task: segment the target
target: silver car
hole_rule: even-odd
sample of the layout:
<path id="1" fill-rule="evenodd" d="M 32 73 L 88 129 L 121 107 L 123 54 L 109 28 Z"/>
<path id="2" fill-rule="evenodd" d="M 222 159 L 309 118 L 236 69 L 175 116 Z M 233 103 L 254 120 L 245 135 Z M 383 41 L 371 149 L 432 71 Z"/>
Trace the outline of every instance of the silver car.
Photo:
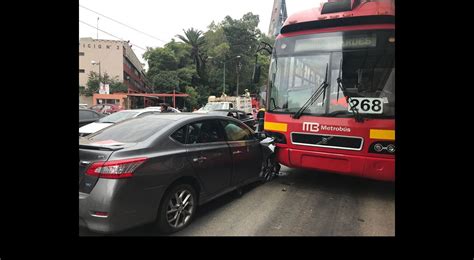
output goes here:
<path id="1" fill-rule="evenodd" d="M 198 206 L 249 183 L 262 179 L 263 148 L 252 130 L 240 121 L 226 116 L 186 113 L 162 113 L 164 114 L 129 119 L 91 135 L 79 138 L 79 224 L 93 231 L 108 233 L 119 231 L 143 224 L 154 222 L 157 228 L 164 233 L 176 232 L 186 227 L 194 217 Z"/>

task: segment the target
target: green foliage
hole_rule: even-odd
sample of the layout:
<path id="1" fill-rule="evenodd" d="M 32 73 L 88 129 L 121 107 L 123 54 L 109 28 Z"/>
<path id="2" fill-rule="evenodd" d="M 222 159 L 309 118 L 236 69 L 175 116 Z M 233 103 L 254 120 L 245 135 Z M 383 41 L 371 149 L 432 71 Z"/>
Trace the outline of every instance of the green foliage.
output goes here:
<path id="1" fill-rule="evenodd" d="M 203 106 L 207 103 L 209 95 L 210 95 L 210 91 L 208 86 L 201 85 L 196 88 L 196 89 L 198 93 L 198 106 Z"/>
<path id="2" fill-rule="evenodd" d="M 189 96 L 186 101 L 188 105 L 187 104 L 188 111 L 193 111 L 193 109 L 198 107 L 198 101 L 199 95 L 195 88 L 190 86 L 189 86 L 185 88 L 185 93 L 189 95 Z"/>
<path id="3" fill-rule="evenodd" d="M 120 82 L 115 82 L 110 84 L 109 89 L 110 94 L 119 93 L 126 93 L 128 92 L 128 88 L 124 83 Z"/>
<path id="4" fill-rule="evenodd" d="M 249 89 L 252 93 L 256 93 L 262 84 L 266 84 L 268 75 L 268 68 L 270 61 L 270 55 L 264 51 L 257 54 L 257 59 L 262 68 L 259 86 L 255 85 L 252 80 L 256 51 L 261 40 L 273 45 L 275 38 L 269 38 L 258 29 L 259 16 L 248 12 L 239 19 L 227 16 L 219 23 L 212 22 L 205 32 L 192 28 L 183 30 L 183 34 L 176 36 L 179 41 L 172 40 L 160 48 L 148 48 L 143 57 L 148 63 L 147 75 L 154 87 L 154 92 L 170 92 L 174 89 L 181 92 L 193 93 L 193 99 L 197 105 L 204 105 L 209 95 L 221 95 L 223 87 L 224 61 L 226 65 L 225 80 L 226 95 L 235 95 L 238 74 L 239 78 L 239 91 L 241 95 L 244 89 Z M 240 55 L 239 59 L 235 58 Z"/>
<path id="5" fill-rule="evenodd" d="M 84 93 L 86 87 L 84 86 L 79 85 L 79 95 L 85 95 L 85 91 Z"/>
<path id="6" fill-rule="evenodd" d="M 173 39 L 172 40 L 172 41 L 166 44 L 165 47 L 166 48 L 172 51 L 173 51 L 175 57 L 178 63 L 178 67 L 181 68 L 186 66 L 189 64 L 191 64 L 192 60 L 189 54 L 191 50 L 191 46 L 185 43 L 177 42 Z"/>
<path id="7" fill-rule="evenodd" d="M 166 93 L 172 91 L 176 88 L 179 84 L 178 74 L 177 71 L 160 71 L 160 72 L 152 77 L 151 80 L 154 87 L 154 91 L 158 93 Z"/>
<path id="8" fill-rule="evenodd" d="M 203 79 L 205 79 L 205 71 L 202 65 L 203 61 L 203 59 L 202 54 L 200 49 L 201 49 L 205 42 L 203 37 L 202 36 L 202 31 L 192 28 L 191 28 L 187 30 L 183 30 L 185 36 L 181 35 L 177 35 L 178 38 L 185 43 L 191 48 L 190 55 L 193 60 L 196 67 L 196 70 L 199 76 Z"/>
<path id="9" fill-rule="evenodd" d="M 127 93 L 128 91 L 128 87 L 123 83 L 118 80 L 118 77 L 111 78 L 107 73 L 104 73 L 104 75 L 101 75 L 101 81 L 106 84 L 109 84 L 109 90 L 110 94 L 119 93 Z M 81 95 L 91 96 L 95 93 L 99 93 L 99 77 L 98 73 L 91 71 L 88 77 L 87 88 L 84 88 L 80 86 L 80 91 Z"/>
<path id="10" fill-rule="evenodd" d="M 91 96 L 95 93 L 98 93 L 100 84 L 99 81 L 99 74 L 95 72 L 91 71 L 88 76 L 88 80 L 86 84 L 87 88 L 83 90 L 83 94 L 87 96 Z M 101 75 L 100 81 L 104 83 L 105 84 L 110 84 L 108 85 L 116 84 L 118 81 L 117 77 L 113 78 L 111 78 L 107 73 L 103 73 L 105 74 Z"/>
<path id="11" fill-rule="evenodd" d="M 169 48 L 165 47 L 163 48 L 158 48 L 149 50 L 144 54 L 147 58 L 150 70 L 148 71 L 161 71 L 166 70 L 164 71 L 177 70 L 179 62 L 173 50 Z"/>

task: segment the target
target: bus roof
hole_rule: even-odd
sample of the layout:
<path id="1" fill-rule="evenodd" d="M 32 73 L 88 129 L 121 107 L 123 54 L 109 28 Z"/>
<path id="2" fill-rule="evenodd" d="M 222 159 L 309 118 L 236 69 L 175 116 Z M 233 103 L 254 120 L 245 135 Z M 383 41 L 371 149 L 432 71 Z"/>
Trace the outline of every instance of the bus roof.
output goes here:
<path id="1" fill-rule="evenodd" d="M 323 28 L 367 24 L 385 24 L 394 23 L 395 11 L 395 0 L 328 0 L 328 2 L 322 3 L 320 8 L 318 7 L 298 12 L 289 16 L 282 27 L 281 34 L 298 31 Z"/>

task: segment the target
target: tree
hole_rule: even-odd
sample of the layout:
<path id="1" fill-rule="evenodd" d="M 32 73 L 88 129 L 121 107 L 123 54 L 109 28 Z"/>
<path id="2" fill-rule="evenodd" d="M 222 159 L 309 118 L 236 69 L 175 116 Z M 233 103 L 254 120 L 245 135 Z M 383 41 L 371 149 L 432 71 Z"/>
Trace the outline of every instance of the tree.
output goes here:
<path id="1" fill-rule="evenodd" d="M 240 82 L 239 89 L 241 94 L 245 88 L 254 93 L 258 90 L 252 80 L 256 51 L 260 41 L 264 40 L 272 45 L 274 40 L 265 36 L 258 28 L 259 16 L 249 12 L 238 19 L 227 16 L 219 23 L 212 22 L 205 32 L 192 28 L 183 31 L 184 35 L 177 35 L 178 41 L 172 40 L 160 48 L 148 48 L 143 57 L 147 60 L 149 67 L 147 75 L 159 92 L 169 92 L 175 89 L 181 92 L 186 91 L 185 87 L 192 86 L 197 93 L 197 105 L 205 104 L 209 95 L 220 95 L 222 91 L 224 68 L 223 64 L 226 60 L 226 94 L 235 93 L 238 73 Z M 268 54 L 262 52 L 257 55 L 258 63 L 262 65 L 261 84 L 267 80 L 268 66 L 270 59 Z M 239 55 L 241 59 L 232 59 Z M 241 64 L 241 69 L 237 70 L 239 63 Z"/>
<path id="2" fill-rule="evenodd" d="M 105 84 L 109 84 L 109 92 L 110 94 L 117 93 L 124 93 L 128 92 L 128 87 L 123 83 L 119 81 L 117 76 L 113 78 L 112 78 L 106 73 L 104 73 L 101 77 L 101 81 Z M 96 93 L 99 93 L 99 74 L 95 72 L 91 71 L 89 74 L 87 83 L 86 84 L 87 88 L 84 89 L 81 94 L 88 96 L 91 96 Z"/>
<path id="3" fill-rule="evenodd" d="M 114 82 L 110 84 L 109 90 L 110 94 L 119 93 L 127 93 L 128 91 L 128 86 L 121 82 Z"/>
<path id="4" fill-rule="evenodd" d="M 203 63 L 203 57 L 201 52 L 200 51 L 200 47 L 201 49 L 204 44 L 204 39 L 202 36 L 202 31 L 193 28 L 189 28 L 191 29 L 185 30 L 183 28 L 184 35 L 177 35 L 178 38 L 182 41 L 190 46 L 191 48 L 190 56 L 191 56 L 195 64 L 196 68 L 196 70 L 201 79 L 205 79 L 205 73 L 202 65 Z"/>
<path id="5" fill-rule="evenodd" d="M 175 70 L 178 68 L 178 61 L 172 49 L 164 47 L 164 48 L 149 49 L 143 56 L 145 57 L 148 62 L 149 68 L 149 72 L 153 73 L 164 70 L 166 71 Z"/>
<path id="6" fill-rule="evenodd" d="M 151 79 L 154 87 L 155 92 L 165 93 L 168 92 L 173 91 L 179 84 L 179 80 L 177 71 L 160 71 L 159 73 L 155 75 Z"/>
<path id="7" fill-rule="evenodd" d="M 196 88 L 196 89 L 198 93 L 198 106 L 202 106 L 206 104 L 208 100 L 208 98 L 210 94 L 210 88 L 207 86 L 201 85 Z"/>
<path id="8" fill-rule="evenodd" d="M 188 109 L 189 111 L 193 111 L 194 108 L 197 108 L 199 95 L 195 88 L 190 86 L 189 86 L 185 88 L 185 93 L 189 95 L 188 99 L 187 97 Z"/>
<path id="9" fill-rule="evenodd" d="M 218 78 L 223 78 L 223 62 L 227 60 L 226 67 L 226 92 L 233 94 L 236 92 L 237 78 L 238 74 L 240 85 L 239 92 L 242 93 L 245 88 L 252 89 L 252 83 L 251 79 L 253 71 L 253 67 L 255 60 L 255 54 L 259 41 L 258 41 L 262 34 L 258 28 L 259 16 L 251 13 L 247 13 L 240 19 L 234 19 L 227 15 L 222 22 L 218 24 L 212 23 L 209 27 L 211 32 L 206 32 L 206 47 L 212 57 L 217 57 L 214 62 L 210 62 L 214 65 L 209 71 L 211 91 L 221 93 L 223 81 Z M 234 58 L 240 56 L 239 60 Z"/>
<path id="10" fill-rule="evenodd" d="M 178 63 L 178 68 L 182 68 L 187 66 L 193 62 L 191 55 L 190 56 L 191 50 L 191 46 L 185 43 L 181 42 L 177 42 L 173 39 L 172 38 L 171 42 L 167 43 L 164 47 L 172 51 Z"/>
<path id="11" fill-rule="evenodd" d="M 86 87 L 84 86 L 79 85 L 79 95 L 85 95 L 84 90 L 85 92 Z"/>
<path id="12" fill-rule="evenodd" d="M 86 84 L 87 88 L 85 89 L 83 93 L 87 96 L 91 96 L 95 93 L 98 93 L 100 85 L 99 80 L 99 74 L 95 72 L 91 71 L 88 76 L 88 80 Z M 110 77 L 107 73 L 105 73 L 101 76 L 100 80 L 105 84 L 109 84 L 113 82 Z"/>

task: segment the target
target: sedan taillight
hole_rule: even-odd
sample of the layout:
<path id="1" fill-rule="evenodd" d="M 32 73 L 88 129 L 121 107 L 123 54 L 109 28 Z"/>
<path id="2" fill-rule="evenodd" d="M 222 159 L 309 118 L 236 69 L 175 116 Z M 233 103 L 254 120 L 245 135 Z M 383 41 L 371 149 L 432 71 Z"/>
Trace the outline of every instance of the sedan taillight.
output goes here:
<path id="1" fill-rule="evenodd" d="M 100 178 L 111 179 L 116 179 L 129 178 L 133 176 L 133 172 L 144 162 L 148 159 L 146 158 L 136 158 L 132 159 L 118 160 L 103 162 L 104 161 L 94 163 L 87 169 L 86 174 L 91 176 L 95 176 Z"/>

